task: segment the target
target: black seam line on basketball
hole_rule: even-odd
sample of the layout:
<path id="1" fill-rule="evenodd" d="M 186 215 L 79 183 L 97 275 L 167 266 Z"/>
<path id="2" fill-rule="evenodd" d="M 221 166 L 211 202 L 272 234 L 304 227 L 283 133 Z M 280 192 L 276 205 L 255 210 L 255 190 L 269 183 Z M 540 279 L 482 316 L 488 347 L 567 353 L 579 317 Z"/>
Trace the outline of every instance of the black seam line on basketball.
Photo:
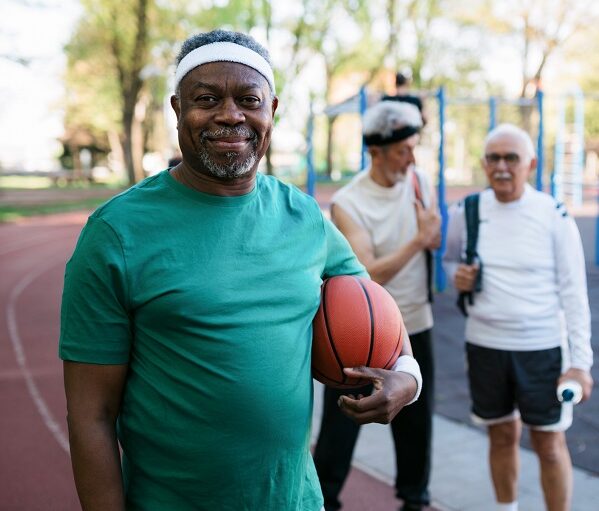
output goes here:
<path id="1" fill-rule="evenodd" d="M 399 336 L 397 341 L 396 346 L 392 352 L 392 353 L 389 359 L 384 366 L 385 369 L 390 369 L 387 367 L 389 363 L 393 358 L 398 347 L 400 343 L 402 336 L 403 327 L 400 326 L 400 331 Z"/>
<path id="2" fill-rule="evenodd" d="M 370 325 L 371 329 L 370 336 L 370 343 L 368 356 L 366 366 L 369 367 L 370 365 L 372 355 L 374 348 L 374 319 L 371 301 L 368 293 L 365 287 L 358 277 L 353 278 L 358 282 L 364 293 L 367 301 L 369 310 L 370 318 Z"/>
<path id="3" fill-rule="evenodd" d="M 322 296 L 323 312 L 325 327 L 326 329 L 330 347 L 332 348 L 335 358 L 340 369 L 340 372 L 342 376 L 342 383 L 345 383 L 346 378 L 343 369 L 343 365 L 335 346 L 328 322 L 327 309 L 327 304 L 326 300 L 328 280 L 324 284 L 322 292 Z"/>

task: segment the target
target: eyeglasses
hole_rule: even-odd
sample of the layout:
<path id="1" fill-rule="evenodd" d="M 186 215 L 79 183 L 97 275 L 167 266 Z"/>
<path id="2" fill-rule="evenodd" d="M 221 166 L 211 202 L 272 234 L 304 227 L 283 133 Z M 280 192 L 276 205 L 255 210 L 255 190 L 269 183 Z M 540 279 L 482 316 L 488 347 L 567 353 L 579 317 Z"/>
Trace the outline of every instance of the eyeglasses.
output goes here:
<path id="1" fill-rule="evenodd" d="M 514 153 L 501 154 L 495 153 L 489 153 L 484 156 L 486 163 L 489 165 L 495 166 L 499 164 L 503 159 L 508 167 L 512 167 L 516 166 L 520 162 L 520 158 L 518 154 Z"/>

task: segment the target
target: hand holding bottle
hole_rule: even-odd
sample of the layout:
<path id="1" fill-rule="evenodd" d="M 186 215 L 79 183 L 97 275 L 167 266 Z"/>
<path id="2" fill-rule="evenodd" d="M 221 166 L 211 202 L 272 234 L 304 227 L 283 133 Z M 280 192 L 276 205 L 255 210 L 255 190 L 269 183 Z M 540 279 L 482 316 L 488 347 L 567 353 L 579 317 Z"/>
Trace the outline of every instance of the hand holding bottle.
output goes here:
<path id="1" fill-rule="evenodd" d="M 593 386 L 593 380 L 589 372 L 578 368 L 569 368 L 566 372 L 562 374 L 558 381 L 557 392 L 557 398 L 561 401 L 568 401 L 577 404 L 578 402 L 585 401 L 590 397 Z"/>

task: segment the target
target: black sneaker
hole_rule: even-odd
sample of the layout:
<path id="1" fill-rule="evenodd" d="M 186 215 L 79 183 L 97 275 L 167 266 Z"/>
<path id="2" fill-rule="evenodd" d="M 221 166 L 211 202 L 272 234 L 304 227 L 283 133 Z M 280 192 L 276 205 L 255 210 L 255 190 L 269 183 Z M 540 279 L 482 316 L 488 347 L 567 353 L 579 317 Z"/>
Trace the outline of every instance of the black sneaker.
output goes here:
<path id="1" fill-rule="evenodd" d="M 423 508 L 422 504 L 418 503 L 409 503 L 405 502 L 402 506 L 399 511 L 421 511 L 424 509 Z"/>

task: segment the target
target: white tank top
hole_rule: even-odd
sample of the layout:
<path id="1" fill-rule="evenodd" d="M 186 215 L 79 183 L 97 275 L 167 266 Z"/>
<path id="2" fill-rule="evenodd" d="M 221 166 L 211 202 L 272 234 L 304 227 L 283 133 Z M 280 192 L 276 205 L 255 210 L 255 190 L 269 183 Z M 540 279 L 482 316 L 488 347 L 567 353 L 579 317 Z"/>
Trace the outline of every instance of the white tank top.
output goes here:
<path id="1" fill-rule="evenodd" d="M 332 203 L 341 208 L 359 225 L 369 232 L 374 250 L 374 254 L 377 258 L 395 251 L 416 236 L 418 230 L 414 203 L 415 199 L 414 185 L 411 174 L 407 175 L 405 180 L 397 183 L 392 187 L 383 187 L 374 182 L 368 169 L 357 175 L 333 196 Z M 422 250 L 417 254 L 391 279 L 384 286 L 395 299 L 401 311 L 408 333 L 413 334 L 432 328 L 433 324 L 432 312 L 428 297 L 426 257 Z M 424 205 L 429 205 L 431 196 L 429 183 L 423 173 L 418 171 Z"/>

